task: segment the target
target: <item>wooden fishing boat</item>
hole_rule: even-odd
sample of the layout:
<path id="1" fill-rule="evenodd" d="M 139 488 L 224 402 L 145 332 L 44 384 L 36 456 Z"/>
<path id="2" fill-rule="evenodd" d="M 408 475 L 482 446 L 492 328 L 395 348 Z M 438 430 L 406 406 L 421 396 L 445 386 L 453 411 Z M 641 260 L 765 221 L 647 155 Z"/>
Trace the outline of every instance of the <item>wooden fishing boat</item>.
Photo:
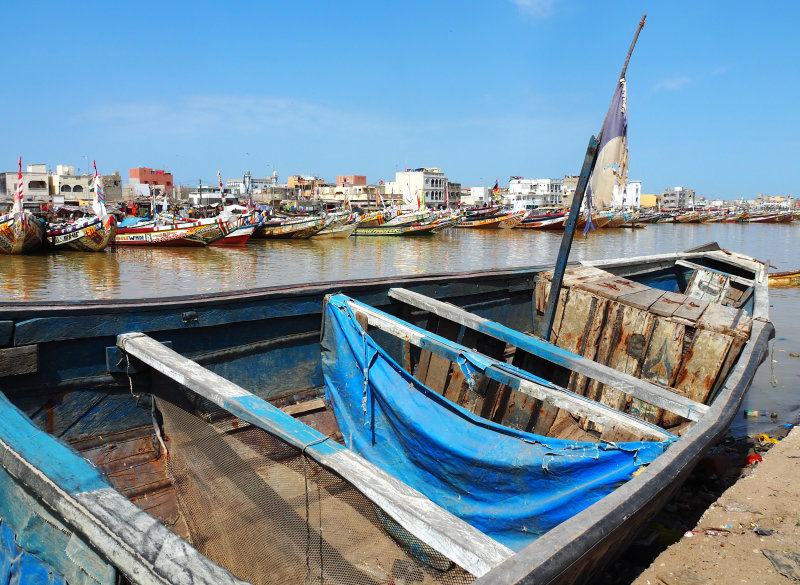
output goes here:
<path id="1" fill-rule="evenodd" d="M 313 236 L 323 229 L 325 225 L 325 218 L 316 216 L 306 219 L 278 219 L 265 221 L 258 226 L 253 235 L 254 238 L 278 239 L 307 239 Z"/>
<path id="2" fill-rule="evenodd" d="M 445 223 L 435 223 L 435 222 L 420 224 L 402 224 L 398 225 L 384 224 L 377 226 L 363 226 L 359 225 L 352 233 L 353 236 L 430 236 L 453 224 L 451 220 Z"/>
<path id="3" fill-rule="evenodd" d="M 260 215 L 251 213 L 244 208 L 241 209 L 248 212 L 238 214 L 233 217 L 232 223 L 234 227 L 231 231 L 222 238 L 211 243 L 210 245 L 228 247 L 238 247 L 245 246 L 254 233 L 260 222 Z"/>
<path id="4" fill-rule="evenodd" d="M 92 252 L 103 251 L 109 244 L 113 244 L 117 230 L 117 222 L 115 216 L 108 213 L 101 217 L 95 216 L 89 216 L 64 224 L 49 224 L 46 231 L 46 241 L 48 246 L 58 250 L 66 250 Z"/>
<path id="5" fill-rule="evenodd" d="M 514 227 L 516 228 L 527 229 L 550 230 L 564 230 L 564 218 L 566 214 L 558 214 L 553 217 L 542 217 L 540 216 L 532 218 L 524 219 Z"/>
<path id="6" fill-rule="evenodd" d="M 693 211 L 676 215 L 674 218 L 674 223 L 700 223 L 701 216 L 699 212 Z"/>
<path id="7" fill-rule="evenodd" d="M 800 270 L 794 270 L 790 271 L 773 272 L 768 275 L 770 287 L 779 288 L 791 288 L 800 286 Z"/>
<path id="8" fill-rule="evenodd" d="M 791 212 L 777 212 L 775 213 L 770 213 L 750 214 L 747 221 L 751 223 L 790 223 L 793 219 Z"/>
<path id="9" fill-rule="evenodd" d="M 337 239 L 350 237 L 358 226 L 351 213 L 344 213 L 342 214 L 332 214 L 328 216 L 325 227 L 313 236 L 316 239 Z"/>
<path id="10" fill-rule="evenodd" d="M 470 219 L 469 216 L 462 216 L 458 221 L 454 223 L 453 227 L 460 228 L 497 229 L 504 227 L 513 227 L 517 218 L 521 219 L 521 215 L 517 213 L 506 213 L 477 219 Z"/>
<path id="11" fill-rule="evenodd" d="M 409 580 L 420 583 L 582 583 L 624 548 L 682 481 L 713 442 L 725 434 L 772 336 L 764 264 L 710 245 L 700 251 L 583 264 L 567 269 L 551 345 L 531 333 L 539 329 L 552 271 L 539 267 L 299 285 L 170 298 L 109 301 L 0 302 L 0 558 L 21 570 L 34 563 L 72 583 L 293 583 L 318 582 L 369 583 Z M 496 431 L 501 442 L 529 449 L 532 432 L 551 448 L 559 444 L 628 457 L 607 493 L 595 492 L 538 526 L 485 527 L 420 482 L 410 473 L 395 472 L 352 441 L 333 390 L 344 377 L 361 388 L 355 427 L 378 423 L 378 389 L 386 379 L 379 359 L 404 381 L 392 392 L 414 394 L 473 425 Z M 356 355 L 337 341 L 333 320 L 346 307 L 367 338 L 366 354 Z M 516 481 L 496 484 L 527 513 L 547 491 Z M 473 473 L 472 434 L 463 433 L 463 457 L 432 472 Z M 573 461 L 554 453 L 542 462 L 550 470 Z M 365 358 L 365 367 L 336 371 L 336 363 Z M 630 441 L 641 443 L 642 461 L 630 463 Z M 416 424 L 430 433 L 436 425 L 420 418 Z M 491 443 L 477 457 L 490 461 Z M 374 426 L 377 445 L 385 427 Z"/>
<path id="12" fill-rule="evenodd" d="M 25 254 L 37 251 L 42 248 L 44 235 L 44 223 L 28 211 L 23 210 L 0 215 L 0 250 L 7 254 Z"/>
<path id="13" fill-rule="evenodd" d="M 167 219 L 160 219 L 138 222 L 133 225 L 127 226 L 123 223 L 118 229 L 113 245 L 120 245 L 180 247 L 202 247 L 213 243 L 223 238 L 235 228 L 227 218 L 216 217 L 198 220 L 178 219 L 171 221 Z"/>

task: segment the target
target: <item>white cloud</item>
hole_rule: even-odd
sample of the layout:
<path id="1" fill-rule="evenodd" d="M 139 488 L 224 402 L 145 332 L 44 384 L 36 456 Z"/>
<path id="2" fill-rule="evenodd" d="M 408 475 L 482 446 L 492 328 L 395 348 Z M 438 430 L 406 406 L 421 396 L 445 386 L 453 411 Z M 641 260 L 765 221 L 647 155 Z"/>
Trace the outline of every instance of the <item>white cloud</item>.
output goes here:
<path id="1" fill-rule="evenodd" d="M 678 91 L 690 82 L 692 80 L 688 77 L 679 77 L 677 78 L 671 78 L 662 80 L 654 86 L 655 91 Z"/>
<path id="2" fill-rule="evenodd" d="M 552 14 L 556 0 L 511 0 L 512 3 L 516 5 L 521 12 L 532 17 L 540 19 L 546 19 Z"/>

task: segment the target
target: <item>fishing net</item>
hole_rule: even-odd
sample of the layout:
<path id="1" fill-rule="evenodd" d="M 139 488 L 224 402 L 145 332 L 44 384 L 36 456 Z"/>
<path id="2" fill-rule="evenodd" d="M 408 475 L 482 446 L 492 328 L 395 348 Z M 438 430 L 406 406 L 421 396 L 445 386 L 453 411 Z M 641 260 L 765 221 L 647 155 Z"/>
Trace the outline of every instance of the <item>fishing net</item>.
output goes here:
<path id="1" fill-rule="evenodd" d="M 227 413 L 199 414 L 183 393 L 174 393 L 158 400 L 169 450 L 167 470 L 178 494 L 178 503 L 186 519 L 192 544 L 204 555 L 253 585 L 307 583 L 360 585 L 365 584 L 470 584 L 475 578 L 411 535 L 348 483 L 322 467 L 293 446 Z"/>

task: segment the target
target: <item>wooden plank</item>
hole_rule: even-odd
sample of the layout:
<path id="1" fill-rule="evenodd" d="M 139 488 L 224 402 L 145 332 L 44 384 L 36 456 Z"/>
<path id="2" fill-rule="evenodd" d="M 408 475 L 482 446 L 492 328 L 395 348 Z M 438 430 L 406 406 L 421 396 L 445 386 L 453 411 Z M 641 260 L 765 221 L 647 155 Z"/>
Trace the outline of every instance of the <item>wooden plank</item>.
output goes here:
<path id="1" fill-rule="evenodd" d="M 717 304 L 710 304 L 697 322 L 697 328 L 733 335 L 749 338 L 752 327 L 752 318 L 744 310 Z"/>
<path id="2" fill-rule="evenodd" d="M 713 273 L 727 277 L 730 282 L 738 283 L 746 287 L 751 287 L 754 283 L 753 279 L 749 279 L 710 268 L 685 259 L 679 259 L 674 263 L 678 266 L 689 268 L 693 270 L 700 270 Z"/>
<path id="3" fill-rule="evenodd" d="M 708 302 L 717 303 L 726 297 L 730 286 L 730 278 L 726 275 L 717 273 L 703 269 L 698 269 L 693 273 L 685 293 L 687 296 Z"/>
<path id="4" fill-rule="evenodd" d="M 698 420 L 708 410 L 707 406 L 694 402 L 663 388 L 614 370 L 604 365 L 566 351 L 542 340 L 519 332 L 499 324 L 470 313 L 456 306 L 433 299 L 405 289 L 390 288 L 389 297 L 438 314 L 472 329 L 485 333 L 555 364 L 586 375 L 605 384 L 610 384 L 629 395 L 634 396 L 693 420 Z"/>
<path id="5" fill-rule="evenodd" d="M 323 409 L 327 407 L 325 399 L 320 397 L 302 402 L 281 407 L 281 409 L 284 413 L 292 415 L 302 414 L 316 410 Z"/>
<path id="6" fill-rule="evenodd" d="M 672 386 L 677 378 L 682 355 L 685 330 L 685 325 L 666 319 L 656 317 L 654 330 L 650 337 L 645 358 L 641 370 L 641 378 L 666 387 Z M 630 414 L 654 424 L 659 424 L 663 410 L 637 398 L 633 398 L 630 407 Z"/>
<path id="7" fill-rule="evenodd" d="M 635 293 L 644 291 L 650 288 L 646 285 L 620 277 L 613 277 L 603 279 L 588 281 L 576 285 L 576 287 L 590 292 L 598 296 L 618 301 L 621 297 Z"/>
<path id="8" fill-rule="evenodd" d="M 34 373 L 38 371 L 38 345 L 25 345 L 27 346 L 13 347 L 4 349 L 0 349 L 0 377 L 10 376 L 23 374 Z"/>
<path id="9" fill-rule="evenodd" d="M 706 330 L 699 329 L 695 331 L 691 347 L 684 357 L 675 384 L 675 391 L 699 403 L 705 403 L 716 384 L 718 377 L 734 338 L 731 336 Z M 672 426 L 681 422 L 681 418 L 669 413 L 665 413 L 662 419 L 663 425 Z"/>
<path id="10" fill-rule="evenodd" d="M 685 295 L 679 293 L 665 292 L 658 300 L 651 305 L 649 311 L 654 314 L 665 317 L 672 317 L 676 310 L 680 308 L 687 299 Z"/>
<path id="11" fill-rule="evenodd" d="M 704 311 L 710 305 L 707 301 L 691 298 L 687 298 L 685 302 L 681 304 L 681 306 L 676 309 L 672 316 L 673 319 L 678 320 L 687 325 L 695 326 L 698 319 L 700 319 Z"/>
<path id="12" fill-rule="evenodd" d="M 498 383 L 504 384 L 539 400 L 545 400 L 558 408 L 562 408 L 579 415 L 601 423 L 622 425 L 641 436 L 662 437 L 669 435 L 662 429 L 644 423 L 625 413 L 620 412 L 573 393 L 534 376 L 500 360 L 477 352 L 428 332 L 351 299 L 349 303 L 353 310 L 362 312 L 368 316 L 370 325 L 403 339 L 446 357 L 452 361 L 457 360 L 459 356 L 472 356 L 473 362 L 488 364 L 483 371 L 484 376 Z"/>
<path id="13" fill-rule="evenodd" d="M 625 304 L 642 310 L 649 310 L 652 305 L 660 300 L 665 291 L 648 287 L 645 290 L 641 290 L 621 296 L 619 300 Z"/>
<path id="14" fill-rule="evenodd" d="M 512 555 L 512 551 L 435 504 L 422 494 L 311 428 L 305 425 L 239 386 L 204 368 L 142 333 L 129 333 L 118 336 L 117 344 L 122 349 L 179 384 L 220 406 L 243 420 L 263 429 L 299 449 L 346 480 L 398 522 L 405 529 L 476 576 L 482 575 Z"/>
<path id="15" fill-rule="evenodd" d="M 452 363 L 447 359 L 438 355 L 431 355 L 429 359 L 429 363 L 426 377 L 424 383 L 427 387 L 440 394 L 444 394 L 447 388 L 451 370 Z M 437 334 L 447 339 L 453 339 L 457 336 L 460 329 L 459 325 L 452 322 L 440 319 L 438 325 Z"/>

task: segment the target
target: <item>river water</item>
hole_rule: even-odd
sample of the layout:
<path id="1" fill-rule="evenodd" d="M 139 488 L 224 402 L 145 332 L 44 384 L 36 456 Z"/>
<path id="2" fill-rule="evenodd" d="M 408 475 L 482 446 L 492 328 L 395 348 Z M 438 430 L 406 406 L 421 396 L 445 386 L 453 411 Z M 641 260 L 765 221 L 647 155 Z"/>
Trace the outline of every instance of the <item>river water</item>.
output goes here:
<path id="1" fill-rule="evenodd" d="M 561 240 L 560 232 L 536 232 L 529 230 L 481 230 L 450 229 L 428 238 L 354 237 L 338 240 L 251 240 L 245 248 L 116 248 L 98 254 L 68 253 L 0 257 L 0 284 L 3 300 L 28 301 L 102 299 L 128 299 L 171 296 L 333 280 L 516 267 L 554 263 Z M 800 225 L 795 222 L 788 224 L 669 224 L 649 225 L 644 229 L 602 229 L 574 240 L 570 260 L 599 259 L 680 251 L 713 241 L 730 250 L 741 252 L 771 263 L 778 271 L 800 268 L 796 245 L 800 237 Z M 777 425 L 796 423 L 800 412 L 800 359 L 789 356 L 800 352 L 800 289 L 770 290 L 770 315 L 776 327 L 776 339 L 772 346 L 772 356 L 760 368 L 741 410 L 759 410 L 758 418 L 737 417 L 730 429 L 736 436 L 771 430 Z M 777 421 L 769 416 L 777 412 Z"/>

